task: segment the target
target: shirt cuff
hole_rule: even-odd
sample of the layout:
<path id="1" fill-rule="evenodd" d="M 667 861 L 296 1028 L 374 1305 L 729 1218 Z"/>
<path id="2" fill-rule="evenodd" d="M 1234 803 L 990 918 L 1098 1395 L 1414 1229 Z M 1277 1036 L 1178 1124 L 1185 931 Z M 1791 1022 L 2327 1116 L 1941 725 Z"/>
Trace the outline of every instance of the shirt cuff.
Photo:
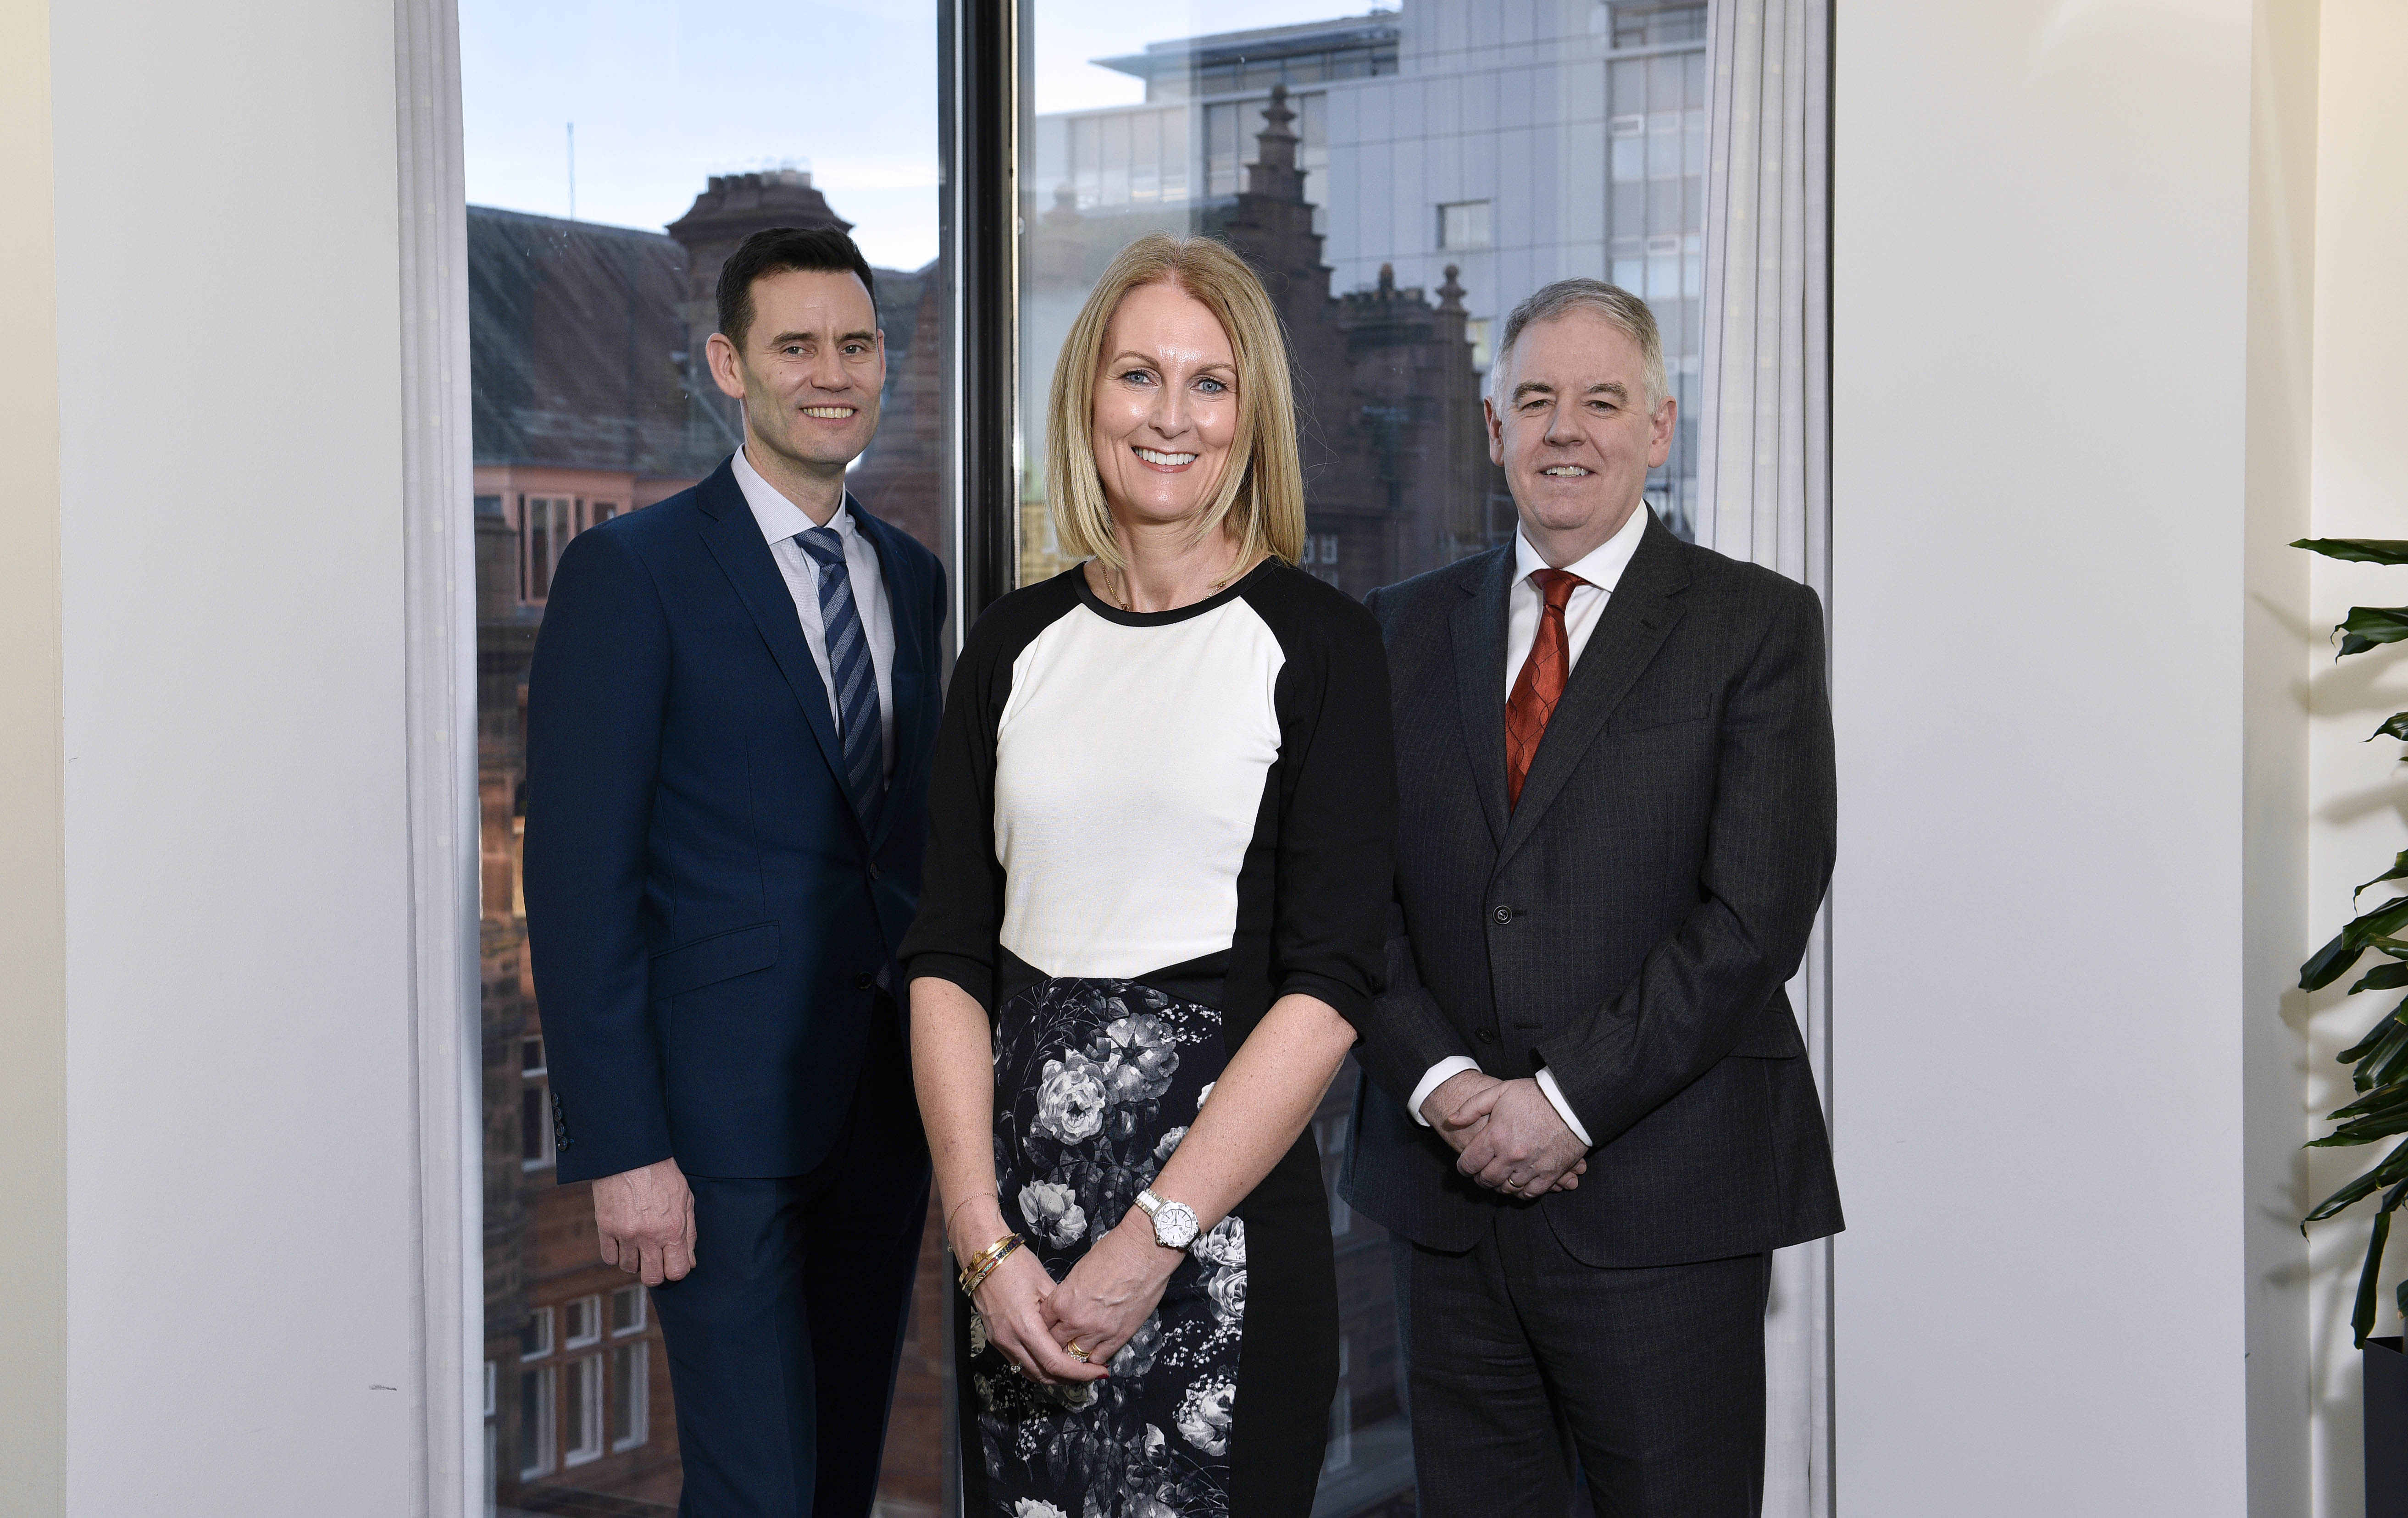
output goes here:
<path id="1" fill-rule="evenodd" d="M 1594 1147 L 1589 1135 L 1562 1094 L 1551 1071 L 1542 1067 L 1537 1073 L 1536 1081 L 1541 1091 L 1570 1130 L 1584 1147 Z"/>
<path id="2" fill-rule="evenodd" d="M 1467 1056 L 1457 1055 L 1443 1059 L 1431 1066 L 1412 1093 L 1408 1104 L 1408 1110 L 1413 1121 L 1424 1127 L 1432 1126 L 1422 1112 L 1423 1105 L 1430 1095 L 1441 1084 L 1455 1074 L 1479 1069 L 1477 1062 Z"/>

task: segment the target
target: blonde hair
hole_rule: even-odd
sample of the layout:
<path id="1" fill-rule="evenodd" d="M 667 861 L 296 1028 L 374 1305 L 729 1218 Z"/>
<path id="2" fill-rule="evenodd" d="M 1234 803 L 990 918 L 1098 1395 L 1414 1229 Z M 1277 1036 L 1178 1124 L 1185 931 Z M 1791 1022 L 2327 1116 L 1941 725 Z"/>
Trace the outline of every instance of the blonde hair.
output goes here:
<path id="1" fill-rule="evenodd" d="M 1306 521 L 1286 342 L 1276 310 L 1253 270 L 1228 246 L 1209 237 L 1150 234 L 1127 245 L 1107 267 L 1070 328 L 1055 367 L 1048 405 L 1047 478 L 1049 509 L 1061 549 L 1073 557 L 1095 557 L 1115 571 L 1124 567 L 1093 447 L 1094 394 L 1110 322 L 1129 293 L 1154 284 L 1169 284 L 1206 306 L 1230 341 L 1237 366 L 1238 425 L 1229 459 L 1197 525 L 1197 542 L 1225 528 L 1239 540 L 1240 566 L 1267 553 L 1293 565 L 1302 550 Z"/>

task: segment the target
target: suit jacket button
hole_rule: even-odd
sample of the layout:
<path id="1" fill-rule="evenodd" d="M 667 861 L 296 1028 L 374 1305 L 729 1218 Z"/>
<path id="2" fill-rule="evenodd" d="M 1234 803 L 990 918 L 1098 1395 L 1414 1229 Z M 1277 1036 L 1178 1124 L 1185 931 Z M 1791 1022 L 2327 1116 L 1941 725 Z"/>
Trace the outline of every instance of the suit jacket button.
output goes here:
<path id="1" fill-rule="evenodd" d="M 873 863 L 868 867 L 868 878 L 874 882 L 881 879 L 881 872 L 879 866 Z"/>
<path id="2" fill-rule="evenodd" d="M 875 983 L 875 976 L 870 973 L 865 972 L 857 975 L 855 984 L 857 990 L 867 991 L 872 989 Z"/>
<path id="3" fill-rule="evenodd" d="M 1496 1043 L 1498 1036 L 1495 1030 L 1484 1027 L 1477 1030 L 1475 1035 L 1479 1041 L 1485 1043 Z"/>
<path id="4" fill-rule="evenodd" d="M 1494 917 L 1496 922 L 1500 924 L 1510 924 L 1515 909 L 1510 906 L 1499 905 L 1494 910 Z"/>

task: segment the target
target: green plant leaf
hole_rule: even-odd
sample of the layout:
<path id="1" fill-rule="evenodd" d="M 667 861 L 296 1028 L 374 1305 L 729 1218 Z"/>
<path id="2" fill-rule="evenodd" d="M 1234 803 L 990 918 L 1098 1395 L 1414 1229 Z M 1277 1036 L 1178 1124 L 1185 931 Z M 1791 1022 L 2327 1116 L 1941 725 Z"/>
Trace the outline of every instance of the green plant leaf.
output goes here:
<path id="1" fill-rule="evenodd" d="M 2351 968 L 2368 947 L 2378 938 L 2390 936 L 2408 924 L 2408 895 L 2396 898 L 2353 920 L 2329 942 L 2301 966 L 2300 990 L 2319 990 Z"/>
<path id="2" fill-rule="evenodd" d="M 2392 609 L 2354 607 L 2344 621 L 2334 629 L 2344 635 L 2336 658 L 2345 657 L 2408 637 L 2408 608 Z"/>
<path id="3" fill-rule="evenodd" d="M 2289 545 L 2344 561 L 2392 565 L 2408 564 L 2408 541 L 2344 538 L 2296 539 Z"/>
<path id="4" fill-rule="evenodd" d="M 2302 1219 L 2302 1232 L 2306 1224 L 2325 1220 L 2341 1212 L 2378 1189 L 2408 1178 L 2408 1144 L 2396 1148 L 2373 1167 L 2338 1189 Z"/>
<path id="5" fill-rule="evenodd" d="M 2371 741 L 2377 737 L 2388 737 L 2408 741 L 2408 712 L 2400 712 L 2386 720 L 2366 741 Z"/>
<path id="6" fill-rule="evenodd" d="M 2354 995 L 2361 991 L 2396 989 L 2408 985 L 2408 963 L 2379 964 L 2350 985 L 2346 995 Z"/>
<path id="7" fill-rule="evenodd" d="M 2374 1325 L 2377 1279 L 2392 1216 L 2390 1210 L 2380 1210 L 2374 1219 L 2352 1316 L 2357 1347 L 2362 1348 Z"/>
<path id="8" fill-rule="evenodd" d="M 2372 1057 L 2377 1048 L 2404 1031 L 2402 1024 L 2407 1024 L 2408 999 L 2372 1025 L 2359 1042 L 2336 1056 L 2336 1063 L 2354 1064 Z"/>
<path id="9" fill-rule="evenodd" d="M 2390 1083 L 2401 1079 L 2403 1074 L 2408 1074 L 2408 1042 L 2389 1052 L 2378 1062 L 2371 1058 L 2367 1063 L 2364 1089 Z"/>
<path id="10" fill-rule="evenodd" d="M 2390 1089 L 2386 1088 L 2364 1096 L 2327 1114 L 2327 1121 L 2352 1121 L 2395 1108 L 2408 1110 L 2408 1088 Z"/>
<path id="11" fill-rule="evenodd" d="M 2353 901 L 2367 889 L 2388 881 L 2408 878 L 2408 850 L 2403 850 L 2395 858 L 2393 866 L 2384 873 L 2355 888 L 2353 895 Z"/>
<path id="12" fill-rule="evenodd" d="M 2387 936 L 2379 936 L 2369 940 L 2368 946 L 2399 960 L 2408 961 L 2408 940 Z"/>

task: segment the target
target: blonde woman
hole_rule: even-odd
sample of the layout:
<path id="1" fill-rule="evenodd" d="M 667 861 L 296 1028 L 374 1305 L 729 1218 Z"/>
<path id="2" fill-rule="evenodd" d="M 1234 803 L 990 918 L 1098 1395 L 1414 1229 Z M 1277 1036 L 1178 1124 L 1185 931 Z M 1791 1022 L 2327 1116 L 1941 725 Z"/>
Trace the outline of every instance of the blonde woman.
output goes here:
<path id="1" fill-rule="evenodd" d="M 1359 605 L 1293 566 L 1305 529 L 1289 375 L 1276 312 L 1248 266 L 1218 242 L 1151 236 L 1122 252 L 1095 290 L 1066 340 L 1050 398 L 1049 494 L 1059 539 L 1085 563 L 997 602 L 973 629 L 953 680 L 932 781 L 926 886 L 903 956 L 910 980 L 914 1071 L 953 1250 L 974 1304 L 962 1350 L 968 1511 L 1022 1518 L 1268 1518 L 1310 1512 L 1337 1374 L 1337 1310 L 1326 1198 L 1308 1124 L 1378 986 L 1396 819 L 1388 685 L 1378 628 Z"/>

